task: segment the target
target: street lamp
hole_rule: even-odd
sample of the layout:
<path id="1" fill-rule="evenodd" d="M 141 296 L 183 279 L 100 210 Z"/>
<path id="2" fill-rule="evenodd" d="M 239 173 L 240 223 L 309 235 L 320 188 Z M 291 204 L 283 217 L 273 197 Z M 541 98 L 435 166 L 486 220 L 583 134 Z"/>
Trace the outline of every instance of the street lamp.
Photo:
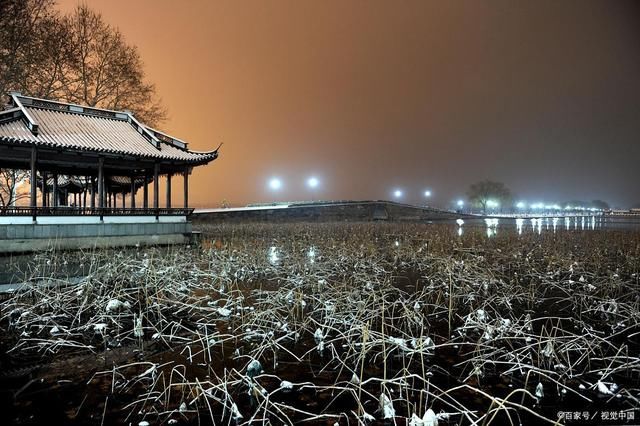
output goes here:
<path id="1" fill-rule="evenodd" d="M 424 193 L 424 196 L 427 198 L 431 197 L 432 194 L 430 190 L 426 190 Z"/>
<path id="2" fill-rule="evenodd" d="M 517 203 L 516 206 L 519 209 L 524 209 L 526 206 L 527 205 L 523 202 L 521 201 Z"/>
<path id="3" fill-rule="evenodd" d="M 307 181 L 307 186 L 310 188 L 314 189 L 318 187 L 319 185 L 319 180 L 315 177 L 310 177 Z"/>
<path id="4" fill-rule="evenodd" d="M 458 200 L 457 202 L 457 206 L 460 208 L 462 208 L 464 205 L 464 201 L 462 200 Z"/>
<path id="5" fill-rule="evenodd" d="M 403 194 L 403 193 L 400 189 L 396 189 L 393 194 L 395 198 L 401 198 Z"/>
<path id="6" fill-rule="evenodd" d="M 270 179 L 269 184 L 270 189 L 274 190 L 278 190 L 282 187 L 282 183 L 280 179 L 275 177 Z"/>

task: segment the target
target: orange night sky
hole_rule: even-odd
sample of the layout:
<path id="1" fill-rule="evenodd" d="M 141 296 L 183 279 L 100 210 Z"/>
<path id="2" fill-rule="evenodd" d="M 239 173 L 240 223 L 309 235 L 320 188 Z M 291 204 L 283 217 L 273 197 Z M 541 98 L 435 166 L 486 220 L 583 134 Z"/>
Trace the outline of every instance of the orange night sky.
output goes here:
<path id="1" fill-rule="evenodd" d="M 90 0 L 87 5 L 103 14 L 106 21 L 120 29 L 128 42 L 138 47 L 149 77 L 170 112 L 162 129 L 188 142 L 193 150 L 209 150 L 224 142 L 219 160 L 193 172 L 190 198 L 194 207 L 219 206 L 223 198 L 233 205 L 277 199 L 388 199 L 393 188 L 403 188 L 407 202 L 423 202 L 419 195 L 428 187 L 434 191 L 433 203 L 445 207 L 464 194 L 469 184 L 485 177 L 503 181 L 525 200 L 602 199 L 621 204 L 640 203 L 640 191 L 637 186 L 640 120 L 640 64 L 638 6 L 632 2 L 555 1 L 525 2 L 500 1 L 248 1 Z M 279 176 L 285 186 L 276 198 L 265 185 L 270 176 Z M 314 196 L 304 186 L 304 179 L 313 174 L 321 180 L 321 188 Z M 59 0 L 60 10 L 69 12 L 79 0 Z M 176 191 L 175 203 L 180 203 L 181 191 Z"/>

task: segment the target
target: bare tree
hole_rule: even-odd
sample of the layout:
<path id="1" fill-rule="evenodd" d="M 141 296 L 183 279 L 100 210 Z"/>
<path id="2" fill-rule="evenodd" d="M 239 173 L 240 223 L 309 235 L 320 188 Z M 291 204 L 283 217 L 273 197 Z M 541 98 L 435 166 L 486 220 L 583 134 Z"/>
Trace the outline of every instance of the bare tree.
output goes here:
<path id="1" fill-rule="evenodd" d="M 18 201 L 29 196 L 28 192 L 19 192 L 19 185 L 27 180 L 29 174 L 27 171 L 10 169 L 0 169 L 0 211 L 5 211 L 8 207 L 15 206 Z"/>
<path id="2" fill-rule="evenodd" d="M 167 114 L 156 93 L 154 85 L 147 82 L 140 56 L 136 48 L 126 43 L 121 33 L 115 28 L 105 23 L 101 15 L 91 10 L 85 5 L 78 6 L 74 12 L 67 16 L 62 16 L 55 8 L 55 0 L 0 0 L 0 109 L 5 103 L 6 95 L 9 90 L 19 91 L 27 95 L 117 110 L 129 109 L 144 123 L 155 126 L 165 120 Z M 0 168 L 0 208 L 5 209 L 25 194 L 16 195 L 16 185 L 24 179 L 25 172 Z"/>
<path id="3" fill-rule="evenodd" d="M 609 210 L 610 208 L 610 204 L 605 201 L 598 199 L 591 201 L 591 206 L 600 210 Z"/>
<path id="4" fill-rule="evenodd" d="M 50 43 L 61 43 L 66 38 L 59 35 L 62 28 L 60 19 L 53 6 L 53 0 L 0 0 L 0 97 L 4 97 L 9 90 L 25 91 L 37 96 L 43 94 L 40 86 L 47 84 L 43 74 L 52 64 L 52 56 L 57 56 L 60 51 L 59 46 L 54 46 Z M 36 80 L 38 84 L 33 85 Z"/>
<path id="5" fill-rule="evenodd" d="M 101 15 L 89 9 L 87 5 L 80 5 L 69 16 L 62 16 L 54 9 L 54 0 L 0 0 L 0 96 L 5 96 L 8 90 L 18 90 L 28 95 L 116 110 L 130 110 L 144 123 L 155 126 L 166 119 L 167 113 L 156 93 L 155 86 L 146 80 L 143 64 L 136 47 L 126 43 L 121 33 L 104 21 Z"/>
<path id="6" fill-rule="evenodd" d="M 59 96 L 70 102 L 117 110 L 127 109 L 135 112 L 137 118 L 150 125 L 156 125 L 166 118 L 166 112 L 157 97 L 154 85 L 145 81 L 145 75 L 142 61 L 136 47 L 126 43 L 119 31 L 103 21 L 102 16 L 83 5 L 79 5 L 73 13 L 66 18 L 67 31 L 70 38 L 69 65 L 64 74 L 63 89 Z"/>
<path id="7" fill-rule="evenodd" d="M 487 180 L 486 180 L 472 184 L 467 192 L 467 195 L 472 204 L 481 208 L 484 214 L 491 201 L 494 201 L 504 205 L 510 202 L 513 198 L 511 192 L 504 183 Z"/>

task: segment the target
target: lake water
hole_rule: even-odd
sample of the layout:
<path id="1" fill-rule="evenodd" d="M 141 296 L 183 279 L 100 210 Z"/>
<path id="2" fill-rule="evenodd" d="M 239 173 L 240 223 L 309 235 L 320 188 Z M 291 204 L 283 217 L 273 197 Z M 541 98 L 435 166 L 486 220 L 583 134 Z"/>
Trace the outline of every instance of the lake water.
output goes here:
<path id="1" fill-rule="evenodd" d="M 482 228 L 486 233 L 487 237 L 491 238 L 502 232 L 516 232 L 521 235 L 534 233 L 535 234 L 569 232 L 618 230 L 640 231 L 640 217 L 580 216 L 576 217 L 556 218 L 547 217 L 515 219 L 517 218 L 465 219 L 464 223 L 460 226 L 454 222 L 450 222 L 460 236 L 464 235 L 465 230 Z M 38 281 L 40 277 L 57 278 L 64 281 L 71 281 L 78 280 L 87 275 L 92 266 L 83 262 L 82 256 L 73 255 L 73 252 L 57 253 L 42 252 L 38 254 L 24 254 L 0 256 L 0 292 L 16 287 L 8 284 L 21 283 L 27 281 Z M 272 246 L 267 253 L 270 264 L 277 264 L 282 255 L 277 247 Z M 308 256 L 312 263 L 316 255 L 316 250 L 312 245 L 308 250 Z M 33 264 L 38 265 L 37 270 L 33 270 Z"/>
<path id="2" fill-rule="evenodd" d="M 464 220 L 464 224 L 458 225 L 458 234 L 463 235 L 465 228 L 473 227 L 485 227 L 488 238 L 494 236 L 501 230 L 515 230 L 520 234 L 533 232 L 539 234 L 546 232 L 571 231 L 591 231 L 614 230 L 640 230 L 640 217 L 582 216 L 574 217 L 549 217 L 527 218 L 493 218 Z"/>

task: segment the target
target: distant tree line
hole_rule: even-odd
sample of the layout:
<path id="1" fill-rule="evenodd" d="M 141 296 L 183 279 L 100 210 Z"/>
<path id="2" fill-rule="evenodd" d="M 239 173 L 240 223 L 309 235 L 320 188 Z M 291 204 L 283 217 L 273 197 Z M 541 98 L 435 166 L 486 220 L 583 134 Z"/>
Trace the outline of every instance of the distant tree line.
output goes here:
<path id="1" fill-rule="evenodd" d="M 471 184 L 467 192 L 468 199 L 472 207 L 479 209 L 485 214 L 488 209 L 493 208 L 510 210 L 514 208 L 514 202 L 515 198 L 513 193 L 504 183 L 490 180 L 484 180 Z M 560 204 L 561 208 L 570 207 L 574 207 L 596 208 L 602 210 L 608 210 L 610 207 L 608 203 L 602 200 L 597 199 L 589 202 L 577 200 L 573 200 Z M 495 202 L 495 206 L 490 204 Z"/>
<path id="2" fill-rule="evenodd" d="M 471 184 L 467 192 L 467 196 L 472 206 L 481 209 L 484 214 L 487 210 L 487 208 L 495 207 L 490 204 L 494 201 L 499 206 L 503 206 L 510 205 L 513 200 L 513 195 L 509 188 L 504 183 L 488 180 L 484 180 L 476 183 Z"/>
<path id="3" fill-rule="evenodd" d="M 26 95 L 115 110 L 130 110 L 144 123 L 154 126 L 166 119 L 167 113 L 156 93 L 155 86 L 147 81 L 142 62 L 137 48 L 127 43 L 119 31 L 105 22 L 100 14 L 93 11 L 85 4 L 80 4 L 71 14 L 63 15 L 56 10 L 54 0 L 0 0 L 0 96 L 4 97 L 9 90 L 19 91 Z"/>

